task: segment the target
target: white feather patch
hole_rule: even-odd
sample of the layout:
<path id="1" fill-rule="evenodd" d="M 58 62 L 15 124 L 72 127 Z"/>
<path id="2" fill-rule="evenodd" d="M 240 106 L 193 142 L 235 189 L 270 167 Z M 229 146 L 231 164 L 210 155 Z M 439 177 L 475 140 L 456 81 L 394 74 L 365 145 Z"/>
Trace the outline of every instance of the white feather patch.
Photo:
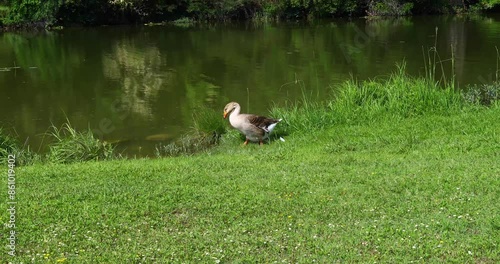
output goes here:
<path id="1" fill-rule="evenodd" d="M 268 133 L 272 132 L 272 131 L 275 127 L 275 126 L 278 124 L 276 123 L 269 125 L 266 130 L 268 131 L 266 132 L 270 132 Z"/>

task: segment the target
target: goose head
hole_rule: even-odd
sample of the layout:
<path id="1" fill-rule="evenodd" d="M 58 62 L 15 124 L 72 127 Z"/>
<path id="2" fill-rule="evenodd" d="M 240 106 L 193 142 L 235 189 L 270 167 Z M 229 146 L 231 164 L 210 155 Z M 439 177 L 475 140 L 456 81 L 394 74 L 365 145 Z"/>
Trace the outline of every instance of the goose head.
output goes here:
<path id="1" fill-rule="evenodd" d="M 234 102 L 230 102 L 225 106 L 223 114 L 224 119 L 235 110 L 236 110 L 237 114 L 238 114 L 240 107 L 240 105 L 238 103 Z"/>

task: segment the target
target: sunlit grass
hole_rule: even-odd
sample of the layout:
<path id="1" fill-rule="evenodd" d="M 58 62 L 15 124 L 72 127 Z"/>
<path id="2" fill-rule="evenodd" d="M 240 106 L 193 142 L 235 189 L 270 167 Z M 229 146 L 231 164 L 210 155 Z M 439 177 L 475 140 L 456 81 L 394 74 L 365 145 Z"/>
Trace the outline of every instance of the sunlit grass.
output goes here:
<path id="1" fill-rule="evenodd" d="M 445 262 L 468 263 L 498 263 L 499 230 L 500 154 L 500 107 L 470 109 L 445 116 L 438 114 L 416 115 L 408 118 L 388 117 L 377 122 L 345 123 L 306 133 L 292 132 L 285 142 L 277 141 L 263 147 L 255 144 L 241 147 L 241 141 L 230 140 L 199 155 L 147 160 L 131 160 L 29 166 L 18 169 L 18 216 L 16 224 L 19 228 L 16 262 L 54 262 L 65 257 L 68 263 L 95 262 L 198 262 L 307 263 L 311 262 L 386 263 L 432 263 Z"/>
<path id="2" fill-rule="evenodd" d="M 456 113 L 461 109 L 465 107 L 467 103 L 458 91 L 451 85 L 440 88 L 439 84 L 425 78 L 413 77 L 406 75 L 404 64 L 386 79 L 380 78 L 371 80 L 359 81 L 353 79 L 334 87 L 334 98 L 321 103 L 304 96 L 301 101 L 282 106 L 277 106 L 272 109 L 271 115 L 285 119 L 278 129 L 288 132 L 306 132 L 312 129 L 322 129 L 341 124 L 354 124 L 366 122 L 374 122 L 393 117 L 407 118 L 429 114 L 442 114 L 446 115 Z"/>
<path id="3" fill-rule="evenodd" d="M 459 93 L 452 86 L 448 86 L 441 87 L 436 83 L 428 79 L 411 77 L 406 74 L 403 67 L 389 76 L 388 80 L 371 80 L 359 82 L 355 81 L 350 81 L 345 83 L 339 88 L 339 92 L 335 100 L 328 105 L 330 109 L 341 116 L 345 120 L 354 115 L 364 118 L 370 118 L 387 115 L 392 116 L 410 117 L 427 114 L 444 114 L 455 113 L 465 105 Z"/>

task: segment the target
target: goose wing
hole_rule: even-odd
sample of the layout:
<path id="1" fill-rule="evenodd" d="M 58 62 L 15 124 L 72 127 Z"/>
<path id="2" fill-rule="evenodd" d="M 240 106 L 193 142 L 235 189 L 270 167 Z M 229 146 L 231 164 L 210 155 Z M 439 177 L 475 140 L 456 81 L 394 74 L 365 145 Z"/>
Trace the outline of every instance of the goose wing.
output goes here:
<path id="1" fill-rule="evenodd" d="M 250 123 L 258 128 L 259 128 L 266 132 L 269 132 L 269 127 L 281 121 L 281 120 L 254 115 L 249 115 L 248 114 L 247 119 Z"/>

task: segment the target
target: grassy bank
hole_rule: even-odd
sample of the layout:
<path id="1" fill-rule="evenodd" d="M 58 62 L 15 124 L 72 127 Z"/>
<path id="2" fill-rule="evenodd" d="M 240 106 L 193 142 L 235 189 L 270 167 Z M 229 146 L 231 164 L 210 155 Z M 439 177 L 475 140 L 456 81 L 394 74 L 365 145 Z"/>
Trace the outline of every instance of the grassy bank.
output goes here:
<path id="1" fill-rule="evenodd" d="M 304 103 L 273 108 L 273 115 L 284 118 L 278 133 L 286 138 L 285 143 L 277 140 L 263 147 L 254 144 L 241 148 L 241 140 L 234 131 L 222 136 L 219 145 L 196 155 L 144 160 L 118 160 L 64 164 L 39 164 L 16 168 L 16 258 L 1 258 L 15 262 L 103 263 L 120 262 L 154 263 L 179 262 L 207 263 L 332 262 L 432 263 L 441 262 L 464 263 L 497 263 L 500 259 L 500 196 L 500 107 L 495 99 L 489 108 L 470 103 L 452 88 L 441 89 L 434 83 L 408 77 L 400 72 L 385 80 L 345 83 L 331 102 L 324 104 Z M 6 202 L 0 206 L 2 222 L 9 220 Z M 9 228 L 3 225 L 2 234 L 8 234 Z"/>
<path id="2" fill-rule="evenodd" d="M 286 142 L 277 141 L 263 147 L 253 145 L 243 148 L 239 140 L 229 140 L 207 153 L 194 156 L 151 160 L 135 160 L 79 163 L 68 165 L 38 165 L 19 168 L 16 173 L 17 200 L 16 229 L 18 233 L 16 262 L 65 261 L 69 263 L 138 262 L 287 262 L 417 262 L 495 263 L 499 261 L 499 239 L 500 147 L 500 107 L 454 114 L 450 116 L 430 115 L 411 118 L 390 118 L 383 121 L 357 125 L 345 124 L 305 134 L 296 133 L 288 136 Z M 4 212 L 1 217 L 4 222 L 7 216 Z M 9 231 L 4 227 L 2 235 Z"/>

